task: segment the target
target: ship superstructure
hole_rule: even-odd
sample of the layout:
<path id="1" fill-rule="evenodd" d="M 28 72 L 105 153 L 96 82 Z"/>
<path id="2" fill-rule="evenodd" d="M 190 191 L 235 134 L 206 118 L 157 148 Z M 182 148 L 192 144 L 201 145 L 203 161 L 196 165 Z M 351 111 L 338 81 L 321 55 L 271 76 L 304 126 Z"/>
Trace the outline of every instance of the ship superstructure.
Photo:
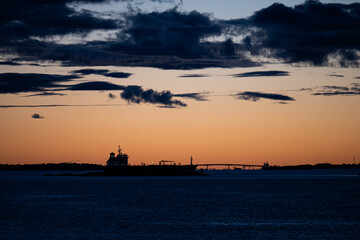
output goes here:
<path id="1" fill-rule="evenodd" d="M 110 155 L 109 160 L 107 162 L 107 166 L 113 167 L 116 166 L 128 166 L 128 158 L 129 158 L 127 154 L 122 153 L 122 150 L 119 145 L 118 148 L 118 154 L 116 157 L 114 152 L 111 152 Z"/>

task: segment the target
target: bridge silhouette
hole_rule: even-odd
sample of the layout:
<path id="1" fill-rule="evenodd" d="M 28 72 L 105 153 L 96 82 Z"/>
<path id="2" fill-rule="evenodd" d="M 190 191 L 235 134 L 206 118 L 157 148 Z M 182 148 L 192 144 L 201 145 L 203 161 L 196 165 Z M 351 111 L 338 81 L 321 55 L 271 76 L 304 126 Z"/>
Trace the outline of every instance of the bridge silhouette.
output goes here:
<path id="1" fill-rule="evenodd" d="M 205 163 L 203 164 L 195 164 L 199 167 L 205 166 L 207 170 L 209 167 L 210 166 L 227 166 L 229 170 L 231 166 L 235 168 L 240 167 L 243 169 L 249 168 L 248 169 L 262 168 L 264 165 L 245 164 L 229 163 L 231 164 L 225 163 Z"/>

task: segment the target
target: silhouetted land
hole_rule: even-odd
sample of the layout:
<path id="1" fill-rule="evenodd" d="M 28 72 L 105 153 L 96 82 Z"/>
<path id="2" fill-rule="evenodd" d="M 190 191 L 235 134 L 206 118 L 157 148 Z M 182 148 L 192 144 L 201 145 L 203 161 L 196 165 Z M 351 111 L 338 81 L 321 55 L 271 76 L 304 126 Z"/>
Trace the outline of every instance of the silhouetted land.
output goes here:
<path id="1" fill-rule="evenodd" d="M 0 170 L 12 171 L 35 170 L 68 170 L 74 171 L 95 170 L 104 170 L 105 166 L 96 164 L 91 164 L 85 163 L 81 164 L 75 163 L 44 163 L 40 164 L 16 164 L 12 165 L 6 164 L 0 164 Z"/>
<path id="2" fill-rule="evenodd" d="M 74 171 L 95 170 L 105 170 L 106 166 L 101 165 L 97 164 L 81 163 L 82 164 L 76 163 L 42 163 L 40 164 L 0 164 L 0 170 L 9 171 L 44 170 L 69 170 Z M 278 166 L 274 165 L 261 168 L 267 170 L 286 170 L 295 169 L 293 170 L 299 169 L 303 170 L 310 169 L 360 169 L 360 164 L 337 164 L 323 163 L 319 163 L 314 165 L 307 164 L 303 165 L 298 165 Z"/>
<path id="3" fill-rule="evenodd" d="M 360 164 L 337 164 L 321 163 L 317 163 L 319 164 L 312 165 L 308 164 L 303 165 L 299 165 L 279 166 L 273 166 L 263 167 L 264 170 L 295 170 L 318 169 L 360 169 Z"/>
<path id="4" fill-rule="evenodd" d="M 7 171 L 39 171 L 43 170 L 50 171 L 54 170 L 61 171 L 86 171 L 103 170 L 98 172 L 72 173 L 67 172 L 59 174 L 44 174 L 47 176 L 184 176 L 207 175 L 202 173 L 202 171 L 199 172 L 195 171 L 197 166 L 195 165 L 159 165 L 123 166 L 106 166 L 94 164 L 61 163 L 60 164 L 52 163 L 48 163 L 44 164 L 29 164 L 19 165 L 21 164 L 13 165 L 0 165 L 0 170 Z"/>

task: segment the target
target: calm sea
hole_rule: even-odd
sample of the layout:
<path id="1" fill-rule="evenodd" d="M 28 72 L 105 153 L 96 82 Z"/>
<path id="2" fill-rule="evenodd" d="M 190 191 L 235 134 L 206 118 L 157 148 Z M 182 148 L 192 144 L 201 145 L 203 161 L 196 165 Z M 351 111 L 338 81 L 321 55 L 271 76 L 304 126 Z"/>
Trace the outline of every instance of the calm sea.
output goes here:
<path id="1" fill-rule="evenodd" d="M 360 239 L 360 170 L 321 170 L 265 171 L 261 170 L 251 171 L 224 171 L 207 171 L 211 176 L 203 177 L 53 177 L 42 176 L 43 172 L 0 172 L 0 239 L 228 239 L 332 239 Z"/>

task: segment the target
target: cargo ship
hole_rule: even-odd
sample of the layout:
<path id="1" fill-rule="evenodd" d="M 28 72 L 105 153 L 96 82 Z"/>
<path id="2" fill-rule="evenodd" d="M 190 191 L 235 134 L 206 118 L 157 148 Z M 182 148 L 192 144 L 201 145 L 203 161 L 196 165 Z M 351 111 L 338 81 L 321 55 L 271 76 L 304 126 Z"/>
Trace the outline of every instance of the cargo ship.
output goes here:
<path id="1" fill-rule="evenodd" d="M 149 165 L 141 164 L 143 165 L 130 165 L 128 162 L 129 156 L 123 152 L 119 145 L 117 156 L 114 152 L 111 153 L 104 171 L 104 175 L 115 176 L 184 176 L 203 175 L 202 171 L 198 172 L 196 171 L 197 165 L 193 165 L 193 158 L 191 157 L 189 165 L 178 165 L 173 161 L 163 160 L 159 161 L 158 165 L 153 164 Z"/>

